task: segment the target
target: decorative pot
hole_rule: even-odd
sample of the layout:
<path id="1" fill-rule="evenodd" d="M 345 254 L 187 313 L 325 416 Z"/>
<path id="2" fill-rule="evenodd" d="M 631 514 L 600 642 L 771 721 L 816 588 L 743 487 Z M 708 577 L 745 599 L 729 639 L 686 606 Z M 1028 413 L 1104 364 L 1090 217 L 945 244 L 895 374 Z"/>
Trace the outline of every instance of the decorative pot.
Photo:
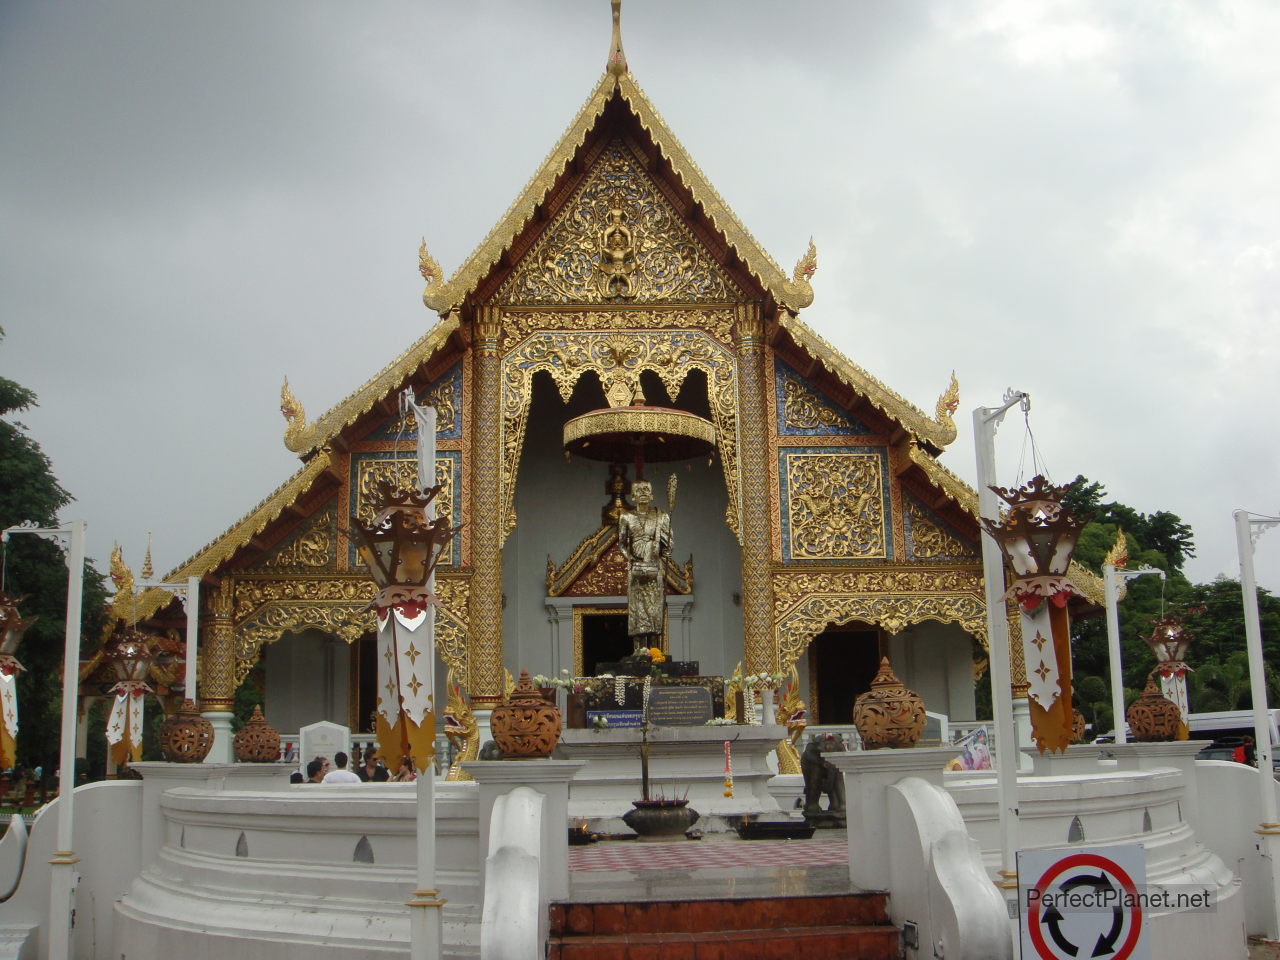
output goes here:
<path id="1" fill-rule="evenodd" d="M 562 724 L 560 712 L 554 704 L 548 702 L 532 683 L 526 670 L 522 669 L 519 682 L 506 700 L 492 711 L 490 723 L 494 739 L 507 759 L 545 758 L 551 754 L 561 734 Z"/>
<path id="2" fill-rule="evenodd" d="M 165 760 L 178 763 L 200 763 L 207 757 L 213 745 L 214 731 L 211 722 L 202 716 L 193 700 L 186 698 L 177 713 L 163 722 L 158 731 L 159 748 Z"/>
<path id="3" fill-rule="evenodd" d="M 1153 674 L 1149 674 L 1142 695 L 1127 708 L 1126 717 L 1134 740 L 1140 742 L 1170 742 L 1176 740 L 1181 720 L 1181 712 L 1178 705 L 1163 696 Z"/>
<path id="4" fill-rule="evenodd" d="M 233 748 L 235 759 L 243 763 L 260 763 L 273 762 L 279 759 L 280 751 L 280 734 L 266 722 L 259 705 L 255 705 L 251 717 L 234 737 Z"/>
<path id="5" fill-rule="evenodd" d="M 684 835 L 700 817 L 699 813 L 688 806 L 688 800 L 638 800 L 632 802 L 634 808 L 622 816 L 623 821 L 644 840 L 668 839 Z"/>
<path id="6" fill-rule="evenodd" d="M 1073 709 L 1071 725 L 1071 735 L 1070 744 L 1083 744 L 1086 732 L 1086 720 L 1081 711 Z"/>
<path id="7" fill-rule="evenodd" d="M 868 691 L 857 698 L 853 713 L 853 719 L 865 747 L 869 749 L 884 747 L 901 748 L 914 746 L 923 731 L 926 719 L 923 702 L 915 692 L 906 688 L 892 671 L 887 656 L 881 662 L 879 670 Z"/>

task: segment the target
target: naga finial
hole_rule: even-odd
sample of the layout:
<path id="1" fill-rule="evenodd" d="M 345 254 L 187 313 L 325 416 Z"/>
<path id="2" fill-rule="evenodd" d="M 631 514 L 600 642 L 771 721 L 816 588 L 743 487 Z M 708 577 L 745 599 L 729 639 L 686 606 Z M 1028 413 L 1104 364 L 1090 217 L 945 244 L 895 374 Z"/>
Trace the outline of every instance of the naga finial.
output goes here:
<path id="1" fill-rule="evenodd" d="M 1118 528 L 1116 540 L 1104 558 L 1103 563 L 1112 565 L 1117 568 L 1126 568 L 1129 559 L 1127 541 L 1123 528 Z"/>
<path id="2" fill-rule="evenodd" d="M 286 376 L 283 382 L 280 395 L 280 411 L 288 423 L 283 437 L 286 448 L 295 453 L 303 453 L 310 449 L 313 444 L 315 433 L 314 424 L 308 424 L 304 408 L 292 393 Z"/>
<path id="3" fill-rule="evenodd" d="M 958 381 L 954 369 L 951 374 L 949 385 L 938 399 L 935 411 L 935 420 L 940 423 L 951 421 L 952 417 L 960 402 L 960 394 Z"/>
<path id="4" fill-rule="evenodd" d="M 1103 565 L 1110 564 L 1116 569 L 1124 569 L 1127 565 L 1129 560 L 1127 539 L 1122 528 L 1118 527 L 1116 540 L 1103 559 Z M 1116 586 L 1116 595 L 1117 601 L 1124 599 L 1127 594 L 1128 586 L 1127 578 L 1119 577 Z"/>
<path id="5" fill-rule="evenodd" d="M 131 626 L 136 620 L 136 605 L 134 601 L 134 578 L 132 572 L 124 563 L 122 547 L 116 543 L 110 556 L 109 576 L 116 590 L 111 603 L 111 621 L 106 629 L 110 630 L 116 621 L 123 620 Z"/>
<path id="6" fill-rule="evenodd" d="M 954 412 L 958 408 L 960 401 L 959 385 L 954 369 L 951 373 L 949 385 L 939 397 L 935 409 L 934 421 L 943 428 L 944 434 L 938 441 L 944 446 L 952 442 L 958 433 L 953 417 Z"/>
<path id="7" fill-rule="evenodd" d="M 430 309 L 441 311 L 448 305 L 439 299 L 444 286 L 444 279 L 443 272 L 438 263 L 427 250 L 424 237 L 420 243 L 419 256 L 419 270 L 426 284 L 423 296 L 423 302 Z"/>
<path id="8" fill-rule="evenodd" d="M 620 16 L 621 0 L 611 0 L 612 16 L 612 33 L 610 49 L 607 65 L 607 72 L 613 76 L 619 78 L 629 72 L 621 37 Z"/>
<path id="9" fill-rule="evenodd" d="M 817 270 L 817 255 L 815 242 L 811 236 L 806 253 L 796 263 L 790 279 L 782 284 L 783 300 L 789 313 L 794 316 L 802 309 L 808 307 L 812 302 L 815 295 L 809 281 Z"/>
<path id="10" fill-rule="evenodd" d="M 818 266 L 817 261 L 816 244 L 811 236 L 808 248 L 804 256 L 798 260 L 794 268 L 792 278 L 793 283 L 809 282 L 816 271 Z"/>

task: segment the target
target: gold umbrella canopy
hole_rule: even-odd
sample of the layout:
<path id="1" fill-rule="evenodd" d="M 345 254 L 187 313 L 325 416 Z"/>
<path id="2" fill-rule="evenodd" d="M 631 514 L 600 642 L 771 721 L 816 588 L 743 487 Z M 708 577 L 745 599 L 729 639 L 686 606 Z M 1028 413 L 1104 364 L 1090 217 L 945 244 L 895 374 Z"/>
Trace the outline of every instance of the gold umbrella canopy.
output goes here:
<path id="1" fill-rule="evenodd" d="M 563 428 L 564 446 L 567 452 L 593 460 L 609 462 L 668 462 L 697 458 L 708 454 L 716 448 L 715 425 L 705 418 L 683 410 L 647 405 L 632 405 L 597 409 L 569 420 Z"/>

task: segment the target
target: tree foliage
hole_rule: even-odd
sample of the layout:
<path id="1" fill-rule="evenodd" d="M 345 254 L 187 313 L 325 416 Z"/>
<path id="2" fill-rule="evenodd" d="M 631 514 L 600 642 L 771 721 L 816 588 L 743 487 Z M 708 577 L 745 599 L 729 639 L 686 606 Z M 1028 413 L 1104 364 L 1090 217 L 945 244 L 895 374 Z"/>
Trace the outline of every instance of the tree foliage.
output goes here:
<path id="1" fill-rule="evenodd" d="M 1131 571 L 1147 565 L 1165 572 L 1165 579 L 1149 574 L 1129 580 L 1127 595 L 1117 606 L 1126 705 L 1136 699 L 1156 661 L 1146 641 L 1155 618 L 1164 612 L 1180 614 L 1192 641 L 1186 660 L 1190 666 L 1189 699 L 1192 712 L 1245 709 L 1251 706 L 1244 628 L 1243 601 L 1240 582 L 1223 577 L 1206 584 L 1191 584 L 1181 572 L 1186 560 L 1196 555 L 1192 528 L 1173 513 L 1163 510 L 1148 514 L 1106 498 L 1105 486 L 1079 475 L 1075 487 L 1063 500 L 1074 513 L 1094 515 L 1081 533 L 1074 556 L 1079 563 L 1098 573 L 1120 529 L 1124 531 Z M 1073 622 L 1072 634 L 1075 705 L 1100 734 L 1114 728 L 1111 706 L 1109 664 L 1105 614 Z M 1266 662 L 1275 664 L 1280 656 L 1280 599 L 1259 588 L 1258 598 Z M 1268 702 L 1280 706 L 1280 678 L 1271 667 L 1267 668 Z"/>
<path id="2" fill-rule="evenodd" d="M 40 617 L 26 633 L 15 655 L 26 669 L 18 675 L 19 722 L 18 755 L 21 762 L 53 772 L 57 762 L 68 573 L 63 552 L 54 543 L 32 535 L 13 535 L 4 549 L 4 592 L 23 599 L 19 605 L 24 615 Z M 43 527 L 57 526 L 59 512 L 74 499 L 56 480 L 48 457 L 28 434 L 25 426 L 11 417 L 36 404 L 35 393 L 13 381 L 0 376 L 0 529 L 31 521 Z M 85 562 L 82 631 L 95 638 L 100 634 L 107 592 L 101 575 Z"/>

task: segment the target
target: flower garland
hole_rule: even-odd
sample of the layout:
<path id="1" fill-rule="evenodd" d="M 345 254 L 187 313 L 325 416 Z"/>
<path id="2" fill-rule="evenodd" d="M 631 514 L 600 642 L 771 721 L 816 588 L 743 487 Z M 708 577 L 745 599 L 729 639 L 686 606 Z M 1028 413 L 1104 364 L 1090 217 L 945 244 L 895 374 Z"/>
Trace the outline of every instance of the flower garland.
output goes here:
<path id="1" fill-rule="evenodd" d="M 652 678 L 650 675 L 643 678 L 642 697 L 642 711 L 647 712 L 647 708 L 649 700 Z"/>
<path id="2" fill-rule="evenodd" d="M 727 740 L 724 743 L 725 767 L 724 789 L 723 794 L 725 798 L 733 798 L 733 784 L 731 750 L 731 742 Z"/>
<path id="3" fill-rule="evenodd" d="M 627 677 L 623 676 L 617 676 L 614 680 L 613 688 L 614 698 L 616 703 L 621 706 L 624 702 Z"/>

